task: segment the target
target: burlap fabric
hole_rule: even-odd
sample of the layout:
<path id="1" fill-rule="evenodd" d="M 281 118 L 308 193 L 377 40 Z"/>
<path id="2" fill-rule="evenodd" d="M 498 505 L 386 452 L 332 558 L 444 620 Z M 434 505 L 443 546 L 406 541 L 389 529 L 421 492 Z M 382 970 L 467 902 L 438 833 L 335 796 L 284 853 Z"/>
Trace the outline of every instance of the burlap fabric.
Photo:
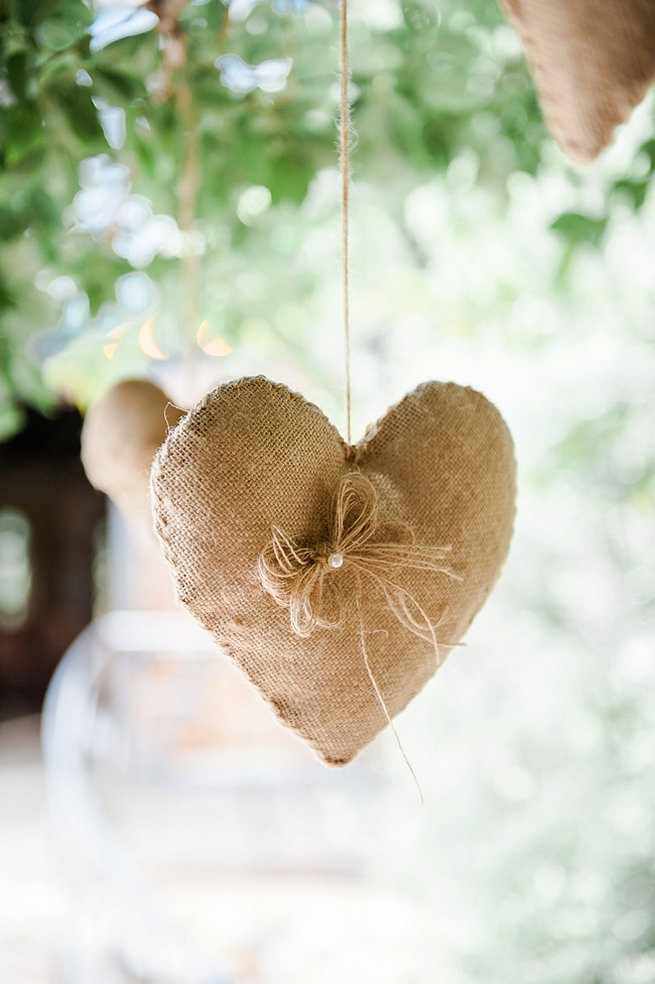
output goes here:
<path id="1" fill-rule="evenodd" d="M 521 35 L 530 67 L 536 81 L 540 102 L 549 129 L 565 153 L 577 162 L 589 164 L 610 141 L 615 127 L 626 119 L 633 108 L 644 96 L 647 88 L 655 76 L 655 0 L 499 0 L 502 9 Z"/>
<path id="2" fill-rule="evenodd" d="M 81 435 L 81 457 L 89 482 L 105 493 L 127 514 L 141 523 L 151 526 L 149 487 L 150 470 L 155 452 L 165 439 L 170 427 L 177 423 L 184 412 L 173 406 L 160 388 L 147 380 L 127 380 L 114 385 L 87 411 Z"/>
<path id="3" fill-rule="evenodd" d="M 151 486 L 156 529 L 176 584 L 179 599 L 241 667 L 283 722 L 307 740 L 327 763 L 340 766 L 351 760 L 388 722 L 362 656 L 362 626 L 372 674 L 391 716 L 399 712 L 435 672 L 453 644 L 459 642 L 496 581 L 510 544 L 515 505 L 515 468 L 511 435 L 497 410 L 478 392 L 450 383 L 427 382 L 402 400 L 356 446 L 348 446 L 320 410 L 283 386 L 257 376 L 239 380 L 213 390 L 169 435 L 152 463 Z M 441 572 L 399 567 L 393 577 L 429 616 L 439 642 L 438 654 L 430 641 L 409 630 L 390 609 L 375 577 L 359 577 L 345 550 L 343 567 L 329 574 L 331 589 L 345 601 L 339 624 L 302 637 L 292 630 L 289 613 L 264 588 L 257 570 L 263 553 L 270 549 L 272 530 L 282 531 L 297 544 L 315 546 L 318 554 L 331 533 L 328 527 L 336 493 L 346 474 L 369 477 L 376 491 L 381 517 L 410 524 L 415 544 L 449 546 L 448 567 L 461 581 Z"/>

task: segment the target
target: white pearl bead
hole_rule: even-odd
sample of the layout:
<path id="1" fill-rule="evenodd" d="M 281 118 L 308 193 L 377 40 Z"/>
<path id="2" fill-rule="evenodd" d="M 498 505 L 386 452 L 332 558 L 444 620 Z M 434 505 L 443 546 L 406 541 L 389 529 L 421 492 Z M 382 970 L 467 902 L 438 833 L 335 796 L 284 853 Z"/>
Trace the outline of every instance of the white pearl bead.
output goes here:
<path id="1" fill-rule="evenodd" d="M 327 562 L 328 566 L 332 569 L 340 569 L 343 565 L 344 559 L 342 553 L 334 553 L 328 556 Z"/>

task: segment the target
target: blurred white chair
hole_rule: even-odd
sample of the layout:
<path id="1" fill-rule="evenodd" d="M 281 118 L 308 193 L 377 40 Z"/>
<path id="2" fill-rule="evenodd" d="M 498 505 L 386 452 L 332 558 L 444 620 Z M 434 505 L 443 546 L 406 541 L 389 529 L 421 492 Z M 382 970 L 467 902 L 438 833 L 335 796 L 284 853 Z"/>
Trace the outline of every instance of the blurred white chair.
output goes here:
<path id="1" fill-rule="evenodd" d="M 65 984 L 222 984 L 265 979 L 263 971 L 252 978 L 248 953 L 266 946 L 266 929 L 258 926 L 257 878 L 283 875 L 358 881 L 366 867 L 371 823 L 380 786 L 368 756 L 344 771 L 326 770 L 296 737 L 283 728 L 207 636 L 184 613 L 119 611 L 104 616 L 88 627 L 66 653 L 51 682 L 44 709 L 42 731 L 51 824 L 70 897 L 70 935 L 62 950 L 61 967 Z M 229 890 L 235 884 L 253 887 L 252 901 L 247 901 L 239 919 Z"/>

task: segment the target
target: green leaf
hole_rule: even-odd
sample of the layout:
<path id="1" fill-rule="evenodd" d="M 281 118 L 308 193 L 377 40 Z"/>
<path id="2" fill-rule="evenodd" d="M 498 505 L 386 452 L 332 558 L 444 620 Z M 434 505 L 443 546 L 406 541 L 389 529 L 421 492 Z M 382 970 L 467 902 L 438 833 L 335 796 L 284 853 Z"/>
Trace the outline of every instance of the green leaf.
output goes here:
<path id="1" fill-rule="evenodd" d="M 0 117 L 0 144 L 3 148 L 6 168 L 13 168 L 24 161 L 37 150 L 43 149 L 45 134 L 41 114 L 36 105 L 32 103 L 14 104 L 6 108 Z"/>
<path id="2" fill-rule="evenodd" d="M 600 246 L 605 233 L 608 219 L 604 217 L 599 219 L 594 219 L 579 213 L 562 213 L 551 225 L 551 229 L 561 234 L 568 243 L 575 246 L 585 243 L 596 247 Z"/>
<path id="3" fill-rule="evenodd" d="M 10 206 L 3 204 L 0 207 L 0 242 L 8 242 L 21 235 L 25 227 L 21 216 L 17 214 Z"/>
<path id="4" fill-rule="evenodd" d="M 638 181 L 625 179 L 616 183 L 612 189 L 612 193 L 617 193 L 627 199 L 632 207 L 637 211 L 643 206 L 649 187 L 649 180 Z"/>
<path id="5" fill-rule="evenodd" d="M 29 58 L 26 50 L 16 52 L 9 57 L 7 61 L 7 75 L 10 86 L 17 99 L 22 101 L 27 98 L 28 83 L 30 75 L 29 70 Z"/>
<path id="6" fill-rule="evenodd" d="M 91 11 L 81 0 L 68 0 L 65 4 L 60 5 L 53 15 L 42 21 L 35 31 L 35 36 L 38 43 L 54 51 L 63 51 L 72 47 L 88 34 L 88 30 L 93 18 Z"/>
<path id="7" fill-rule="evenodd" d="M 430 163 L 430 157 L 427 152 L 423 138 L 421 116 L 411 103 L 401 97 L 393 97 L 390 101 L 387 108 L 390 128 L 390 134 L 396 147 L 404 154 L 408 155 L 418 167 L 422 168 Z"/>
<path id="8" fill-rule="evenodd" d="M 131 73 L 110 68 L 96 66 L 91 69 L 92 77 L 98 91 L 112 103 L 129 102 L 137 98 L 145 96 L 145 87 L 143 79 Z"/>
<path id="9" fill-rule="evenodd" d="M 51 92 L 51 97 L 63 113 L 69 128 L 83 141 L 92 141 L 103 135 L 102 129 L 97 110 L 93 102 L 90 89 L 69 82 L 65 85 L 53 86 Z"/>
<path id="10" fill-rule="evenodd" d="M 198 18 L 202 18 L 206 23 L 207 28 L 213 32 L 218 32 L 223 28 L 227 15 L 227 5 L 221 2 L 208 2 L 199 7 L 189 3 L 183 10 L 180 20 L 190 28 L 193 28 L 193 21 Z"/>
<path id="11" fill-rule="evenodd" d="M 15 299 L 12 291 L 6 279 L 0 274 L 0 309 L 5 309 L 14 305 Z M 0 343 L 3 339 L 3 334 L 0 330 Z M 0 354 L 2 354 L 2 348 L 0 345 Z"/>
<path id="12" fill-rule="evenodd" d="M 288 152 L 271 161 L 266 183 L 271 193 L 273 204 L 285 200 L 300 204 L 304 199 L 315 170 L 311 161 L 301 152 L 300 148 L 296 151 L 291 147 Z"/>
<path id="13" fill-rule="evenodd" d="M 655 139 L 650 139 L 643 144 L 639 149 L 639 153 L 647 156 L 650 163 L 650 170 L 652 173 L 655 169 Z"/>
<path id="14" fill-rule="evenodd" d="M 51 14 L 62 0 L 13 0 L 13 9 L 14 15 L 17 21 L 27 27 L 32 29 L 38 25 L 43 20 Z"/>
<path id="15" fill-rule="evenodd" d="M 61 226 L 61 216 L 59 210 L 51 196 L 43 188 L 34 188 L 31 192 L 29 202 L 32 224 L 36 225 L 45 230 L 54 227 Z"/>

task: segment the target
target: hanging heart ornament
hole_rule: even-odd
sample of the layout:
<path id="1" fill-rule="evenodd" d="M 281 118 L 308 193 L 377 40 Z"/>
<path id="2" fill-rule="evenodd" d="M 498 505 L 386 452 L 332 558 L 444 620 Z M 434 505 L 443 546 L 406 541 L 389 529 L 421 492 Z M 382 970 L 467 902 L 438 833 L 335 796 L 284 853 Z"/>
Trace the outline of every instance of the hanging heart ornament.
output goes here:
<path id="1" fill-rule="evenodd" d="M 171 431 L 152 463 L 151 489 L 156 529 L 181 602 L 236 662 L 284 722 L 306 740 L 329 765 L 349 762 L 420 690 L 464 634 L 498 578 L 509 547 L 515 511 L 515 465 L 510 432 L 496 408 L 478 392 L 452 383 L 426 382 L 388 411 L 357 445 L 348 445 L 319 409 L 285 387 L 259 376 L 235 381 L 216 388 Z"/>

